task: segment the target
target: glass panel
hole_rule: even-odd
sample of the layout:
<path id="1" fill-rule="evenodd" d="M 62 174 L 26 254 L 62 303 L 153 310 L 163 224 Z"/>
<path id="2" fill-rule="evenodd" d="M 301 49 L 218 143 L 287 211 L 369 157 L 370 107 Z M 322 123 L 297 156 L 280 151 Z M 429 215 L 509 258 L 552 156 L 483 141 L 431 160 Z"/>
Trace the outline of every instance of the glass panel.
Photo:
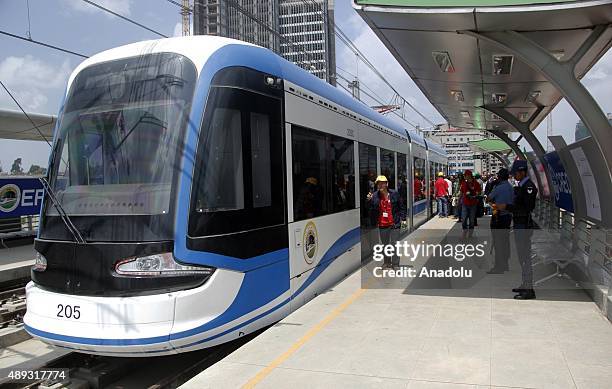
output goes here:
<path id="1" fill-rule="evenodd" d="M 326 154 L 326 140 L 324 134 L 298 127 L 293 125 L 292 138 L 293 172 L 294 216 L 295 221 L 307 219 L 322 215 L 328 214 L 330 210 L 325 194 L 327 189 Z"/>
<path id="2" fill-rule="evenodd" d="M 329 152 L 330 156 L 332 180 L 332 197 L 333 213 L 355 208 L 355 189 L 354 146 L 354 141 L 334 136 L 330 136 L 330 148 Z"/>
<path id="3" fill-rule="evenodd" d="M 381 168 L 381 174 L 385 176 L 388 180 L 388 187 L 391 189 L 395 189 L 395 166 L 394 153 L 395 152 L 380 148 Z"/>
<path id="4" fill-rule="evenodd" d="M 283 181 L 283 152 L 281 114 L 281 100 L 235 87 L 212 87 L 202 125 L 193 182 L 192 211 L 189 222 L 189 234 L 193 237 L 234 233 L 283 223 L 285 214 Z M 228 71 L 246 72 L 245 68 L 235 68 Z M 224 74 L 225 78 L 234 78 Z"/>
<path id="5" fill-rule="evenodd" d="M 173 184 L 178 177 L 183 139 L 197 77 L 195 68 L 189 60 L 179 54 L 162 53 L 144 55 L 91 65 L 78 73 L 70 87 L 57 133 L 57 138 L 51 158 L 50 183 L 67 214 L 74 217 L 73 221 L 86 239 L 99 241 L 114 240 L 130 241 L 171 239 L 173 227 Z M 45 200 L 44 213 L 47 217 L 41 222 L 41 237 L 52 239 L 72 239 L 65 226 L 60 222 L 56 208 Z"/>
<path id="6" fill-rule="evenodd" d="M 216 108 L 211 119 L 211 130 L 203 152 L 207 157 L 207 163 L 203 166 L 198 187 L 206 189 L 198 192 L 196 203 L 196 209 L 200 212 L 208 212 L 244 209 L 243 166 L 241 111 L 234 109 Z"/>
<path id="7" fill-rule="evenodd" d="M 397 155 L 397 161 L 398 181 L 399 189 L 400 201 L 405 209 L 408 210 L 410 208 L 408 202 L 408 192 L 407 188 L 408 184 L 407 175 L 407 158 L 405 154 L 399 153 Z"/>
<path id="8" fill-rule="evenodd" d="M 272 187 L 271 183 L 270 140 L 270 121 L 268 115 L 257 113 L 251 113 L 251 141 L 252 175 L 255 179 L 253 181 L 253 207 L 257 208 L 270 206 L 272 199 L 271 189 Z"/>
<path id="9" fill-rule="evenodd" d="M 419 201 L 425 198 L 425 160 L 421 158 L 414 157 L 414 177 L 413 188 L 414 202 Z"/>

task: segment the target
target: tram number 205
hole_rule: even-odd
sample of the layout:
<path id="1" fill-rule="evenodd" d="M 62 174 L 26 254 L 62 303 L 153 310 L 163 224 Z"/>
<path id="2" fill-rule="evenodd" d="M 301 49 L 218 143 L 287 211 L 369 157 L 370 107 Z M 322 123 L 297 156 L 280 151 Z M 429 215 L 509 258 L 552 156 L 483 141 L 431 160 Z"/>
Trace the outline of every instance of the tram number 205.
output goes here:
<path id="1" fill-rule="evenodd" d="M 80 310 L 80 306 L 76 305 L 62 304 L 58 304 L 57 307 L 58 311 L 56 316 L 60 318 L 76 319 L 78 320 L 79 319 L 81 315 Z"/>

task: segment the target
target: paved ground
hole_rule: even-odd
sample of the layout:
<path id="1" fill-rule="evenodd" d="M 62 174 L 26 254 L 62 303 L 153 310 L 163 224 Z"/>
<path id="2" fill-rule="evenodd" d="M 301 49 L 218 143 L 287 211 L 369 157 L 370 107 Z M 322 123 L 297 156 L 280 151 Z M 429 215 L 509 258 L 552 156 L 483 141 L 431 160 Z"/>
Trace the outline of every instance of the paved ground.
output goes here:
<path id="1" fill-rule="evenodd" d="M 538 300 L 514 301 L 510 289 L 518 284 L 520 279 L 516 265 L 511 265 L 513 272 L 502 275 L 481 276 L 466 289 L 433 289 L 421 284 L 421 289 L 362 289 L 360 272 L 355 273 L 328 292 L 318 297 L 241 348 L 187 383 L 181 388 L 233 388 L 245 385 L 266 388 L 441 388 L 488 388 L 492 387 L 537 388 L 612 388 L 612 327 L 585 293 L 566 280 L 555 279 L 538 291 Z M 450 219 L 434 219 L 410 236 L 411 241 L 436 235 L 434 229 L 455 230 L 459 227 Z M 416 269 L 425 264 L 425 260 L 415 263 Z M 487 227 L 481 227 L 479 233 L 484 234 Z"/>

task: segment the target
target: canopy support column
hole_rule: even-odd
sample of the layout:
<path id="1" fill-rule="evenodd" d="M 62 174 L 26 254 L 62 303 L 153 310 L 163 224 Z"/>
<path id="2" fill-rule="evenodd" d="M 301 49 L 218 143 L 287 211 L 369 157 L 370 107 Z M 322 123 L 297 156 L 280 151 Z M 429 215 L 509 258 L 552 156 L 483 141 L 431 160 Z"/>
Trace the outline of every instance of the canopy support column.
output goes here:
<path id="1" fill-rule="evenodd" d="M 520 158 L 527 161 L 531 166 L 537 181 L 538 189 L 541 193 L 543 187 L 541 181 L 539 174 L 537 174 L 537 168 L 533 161 L 529 160 L 520 148 L 517 141 L 513 141 L 506 133 L 500 130 L 488 129 L 488 131 L 499 138 L 503 141 L 509 146 L 510 146 L 516 155 Z"/>
<path id="2" fill-rule="evenodd" d="M 536 117 L 540 114 L 544 107 L 539 105 L 538 108 L 534 113 L 526 122 L 522 122 L 504 108 L 502 107 L 484 105 L 483 108 L 496 115 L 505 121 L 519 132 L 522 138 L 526 140 L 539 160 L 543 167 L 550 194 L 553 188 L 551 179 L 544 156 L 546 152 L 541 144 L 531 129 L 531 125 Z M 537 177 L 538 173 L 535 169 L 534 172 Z M 540 191 L 544 188 L 540 187 Z M 539 193 L 543 196 L 543 192 Z"/>

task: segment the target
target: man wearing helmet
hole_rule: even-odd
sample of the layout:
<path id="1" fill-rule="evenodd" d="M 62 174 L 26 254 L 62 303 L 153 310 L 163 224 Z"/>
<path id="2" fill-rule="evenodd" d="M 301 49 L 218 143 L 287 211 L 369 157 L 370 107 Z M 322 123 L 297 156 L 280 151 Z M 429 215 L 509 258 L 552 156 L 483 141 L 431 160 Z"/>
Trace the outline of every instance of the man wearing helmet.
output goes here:
<path id="1" fill-rule="evenodd" d="M 387 245 L 391 242 L 395 243 L 399 238 L 399 232 L 400 226 L 406 222 L 406 213 L 405 204 L 400 200 L 400 196 L 398 192 L 388 188 L 388 179 L 383 175 L 377 177 L 376 182 L 377 190 L 373 193 L 368 193 L 367 197 L 368 205 L 371 215 L 379 229 L 380 240 L 383 245 Z M 383 267 L 389 268 L 399 266 L 399 259 L 397 256 L 385 257 Z"/>

